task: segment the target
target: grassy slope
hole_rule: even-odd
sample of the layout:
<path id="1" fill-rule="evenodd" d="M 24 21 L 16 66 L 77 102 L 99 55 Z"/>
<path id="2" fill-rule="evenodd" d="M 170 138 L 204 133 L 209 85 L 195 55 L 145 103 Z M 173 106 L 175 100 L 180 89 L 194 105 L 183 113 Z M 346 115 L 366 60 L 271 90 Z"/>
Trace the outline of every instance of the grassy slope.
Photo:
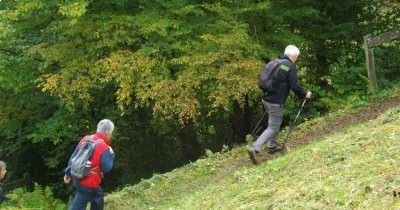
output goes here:
<path id="1" fill-rule="evenodd" d="M 363 209 L 400 208 L 400 198 L 393 197 L 393 191 L 400 191 L 400 164 L 398 160 L 400 148 L 400 108 L 395 108 L 382 115 L 377 119 L 351 127 L 341 132 L 326 137 L 315 143 L 297 148 L 284 155 L 254 167 L 247 158 L 246 148 L 242 147 L 223 154 L 216 154 L 163 175 L 157 175 L 134 186 L 127 187 L 106 197 L 106 209 L 231 209 L 304 208 L 309 209 L 336 208 L 358 208 Z"/>

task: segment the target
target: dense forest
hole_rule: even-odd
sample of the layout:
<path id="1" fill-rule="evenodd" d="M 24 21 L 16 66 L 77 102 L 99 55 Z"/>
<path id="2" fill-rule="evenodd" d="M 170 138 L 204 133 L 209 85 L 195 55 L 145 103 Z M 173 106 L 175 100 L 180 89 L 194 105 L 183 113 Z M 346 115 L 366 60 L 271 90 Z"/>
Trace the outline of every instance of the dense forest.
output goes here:
<path id="1" fill-rule="evenodd" d="M 305 88 L 314 92 L 315 96 L 305 111 L 306 119 L 322 115 L 347 103 L 357 103 L 374 92 L 369 90 L 362 36 L 368 34 L 377 35 L 400 27 L 400 5 L 392 1 L 376 0 L 339 1 L 335 0 L 272 0 L 268 1 L 224 0 L 219 1 L 203 0 L 153 0 L 0 0 L 0 159 L 8 163 L 8 181 L 16 180 L 28 174 L 33 181 L 52 188 L 57 196 L 65 198 L 71 190 L 62 181 L 65 166 L 79 139 L 84 135 L 93 133 L 99 120 L 109 117 L 117 126 L 111 143 L 117 157 L 115 168 L 105 179 L 106 192 L 128 184 L 133 184 L 156 173 L 166 172 L 203 156 L 206 150 L 216 151 L 245 142 L 245 138 L 262 112 L 257 80 L 265 63 L 283 53 L 284 47 L 289 44 L 296 44 L 301 52 L 298 64 L 298 75 Z M 400 53 L 398 42 L 391 42 L 374 49 L 380 88 L 388 88 L 400 79 L 398 72 Z M 288 123 L 298 107 L 299 100 L 292 96 L 287 103 L 285 118 Z"/>

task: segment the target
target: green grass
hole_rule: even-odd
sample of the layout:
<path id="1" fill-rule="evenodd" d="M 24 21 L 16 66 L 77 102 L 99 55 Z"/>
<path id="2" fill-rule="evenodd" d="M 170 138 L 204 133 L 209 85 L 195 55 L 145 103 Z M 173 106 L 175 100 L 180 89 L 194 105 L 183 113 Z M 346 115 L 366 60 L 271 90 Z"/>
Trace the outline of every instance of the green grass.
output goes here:
<path id="1" fill-rule="evenodd" d="M 252 165 L 248 159 L 245 147 L 240 147 L 223 154 L 214 154 L 181 168 L 162 175 L 157 175 L 134 186 L 130 186 L 106 196 L 106 209 L 351 209 L 391 209 L 400 208 L 400 198 L 393 196 L 393 191 L 400 191 L 400 164 L 398 160 L 400 148 L 400 108 L 395 108 L 386 112 L 377 119 L 350 127 L 339 133 L 332 134 L 312 144 L 296 148 L 285 154 L 256 166 Z"/>

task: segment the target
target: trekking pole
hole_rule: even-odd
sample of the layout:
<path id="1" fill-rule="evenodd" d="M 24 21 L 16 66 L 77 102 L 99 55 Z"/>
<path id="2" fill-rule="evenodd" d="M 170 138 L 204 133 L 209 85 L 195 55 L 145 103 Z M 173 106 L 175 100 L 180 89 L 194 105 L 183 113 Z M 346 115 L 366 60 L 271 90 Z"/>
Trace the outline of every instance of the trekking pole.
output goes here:
<path id="1" fill-rule="evenodd" d="M 262 121 L 265 117 L 265 116 L 268 112 L 266 109 L 256 125 L 251 134 L 254 138 L 254 135 L 259 132 L 260 128 L 259 130 L 259 126 Z"/>
<path id="2" fill-rule="evenodd" d="M 303 102 L 300 109 L 297 114 L 294 121 L 292 122 L 288 132 L 284 141 L 282 149 L 283 148 L 285 148 L 287 143 L 288 138 L 290 134 L 293 130 L 295 126 L 295 124 L 298 118 L 304 107 L 307 100 L 307 97 Z"/>

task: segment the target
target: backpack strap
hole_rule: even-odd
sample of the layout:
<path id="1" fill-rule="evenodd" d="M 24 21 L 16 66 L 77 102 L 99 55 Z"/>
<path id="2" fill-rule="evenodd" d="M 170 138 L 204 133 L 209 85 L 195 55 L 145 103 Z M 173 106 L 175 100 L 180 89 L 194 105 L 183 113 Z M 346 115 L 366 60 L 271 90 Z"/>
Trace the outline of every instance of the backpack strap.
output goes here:
<path id="1" fill-rule="evenodd" d="M 86 141 L 82 141 L 82 143 L 80 144 L 82 144 L 87 141 L 89 140 L 93 140 L 94 142 L 94 143 L 95 148 L 98 144 L 103 142 L 104 144 L 104 140 L 103 139 L 99 139 L 95 141 L 93 139 L 93 135 L 89 135 L 85 140 Z"/>
<path id="2" fill-rule="evenodd" d="M 92 168 L 90 172 L 91 173 L 95 174 L 99 174 L 103 175 L 102 174 L 101 170 L 100 172 L 93 170 L 96 169 L 100 168 L 100 165 L 99 165 L 95 167 L 92 167 Z M 95 141 L 94 144 L 94 149 L 93 154 L 95 150 L 97 145 L 101 143 L 105 143 L 106 142 L 102 139 L 99 139 Z"/>
<path id="3" fill-rule="evenodd" d="M 93 139 L 93 135 L 88 135 L 86 139 L 85 140 L 80 142 L 78 145 L 79 149 L 80 149 L 83 143 L 89 140 L 92 140 Z"/>
<path id="4" fill-rule="evenodd" d="M 95 148 L 98 144 L 102 143 L 104 143 L 106 142 L 102 139 L 99 139 L 94 142 Z"/>

